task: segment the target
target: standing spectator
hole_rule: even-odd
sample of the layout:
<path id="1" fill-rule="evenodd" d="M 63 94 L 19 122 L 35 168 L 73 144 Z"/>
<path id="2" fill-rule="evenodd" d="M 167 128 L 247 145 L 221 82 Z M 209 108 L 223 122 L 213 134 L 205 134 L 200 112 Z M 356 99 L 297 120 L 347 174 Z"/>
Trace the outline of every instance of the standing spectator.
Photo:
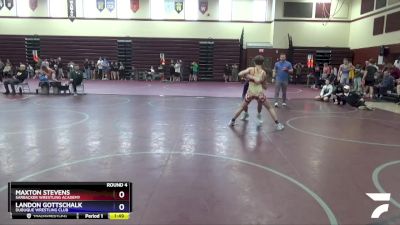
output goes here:
<path id="1" fill-rule="evenodd" d="M 286 60 L 286 55 L 285 53 L 281 53 L 280 55 L 280 59 L 277 63 L 276 61 L 273 72 L 273 76 L 274 80 L 276 77 L 275 86 L 275 97 L 274 95 L 275 101 L 274 106 L 277 107 L 279 106 L 278 101 L 279 94 L 281 89 L 282 89 L 282 106 L 286 106 L 286 96 L 287 88 L 289 80 L 289 73 L 293 73 L 293 68 L 291 63 L 287 61 Z"/>
<path id="2" fill-rule="evenodd" d="M 163 82 L 165 81 L 165 67 L 163 63 L 161 63 L 158 67 L 157 69 L 160 76 L 160 81 Z"/>
<path id="3" fill-rule="evenodd" d="M 56 62 L 58 71 L 57 70 L 58 74 L 57 77 L 59 77 L 64 78 L 63 67 L 62 60 L 61 62 L 62 58 L 60 57 L 58 57 Z"/>
<path id="4" fill-rule="evenodd" d="M 189 78 L 189 81 L 197 81 L 198 72 L 199 68 L 199 66 L 196 61 L 193 61 L 191 67 L 191 74 Z"/>
<path id="5" fill-rule="evenodd" d="M 102 80 L 109 80 L 110 78 L 110 65 L 108 60 L 104 57 L 102 62 L 103 74 Z"/>
<path id="6" fill-rule="evenodd" d="M 82 73 L 79 69 L 79 65 L 75 65 L 73 66 L 73 70 L 70 74 L 70 84 L 72 84 L 74 93 L 74 96 L 77 96 L 77 86 L 79 86 L 82 82 L 83 78 L 83 74 Z"/>
<path id="7" fill-rule="evenodd" d="M 369 94 L 369 97 L 372 99 L 374 95 L 374 88 L 376 76 L 378 72 L 379 68 L 377 67 L 375 63 L 376 63 L 374 59 L 370 58 L 369 62 L 364 73 L 362 81 L 363 82 L 365 87 L 364 94 L 366 97 L 368 91 Z"/>
<path id="8" fill-rule="evenodd" d="M 171 63 L 169 69 L 170 78 L 170 82 L 174 81 L 175 71 L 175 65 L 173 60 L 171 60 Z"/>
<path id="9" fill-rule="evenodd" d="M 91 73 L 91 77 L 94 81 L 96 78 L 96 65 L 94 61 L 92 60 L 89 65 L 89 66 Z"/>
<path id="10" fill-rule="evenodd" d="M 125 68 L 123 64 L 123 62 L 119 62 L 118 67 L 118 75 L 121 80 L 125 80 L 126 79 L 125 72 Z"/>
<path id="11" fill-rule="evenodd" d="M 227 83 L 229 79 L 230 82 L 231 77 L 231 73 L 230 68 L 228 64 L 226 64 L 224 70 L 224 76 L 223 74 L 225 81 L 225 83 Z"/>
<path id="12" fill-rule="evenodd" d="M 180 60 L 178 60 L 176 64 L 174 66 L 175 71 L 174 76 L 175 74 L 174 81 L 176 81 L 180 82 L 181 72 L 181 67 Z"/>
<path id="13" fill-rule="evenodd" d="M 26 79 L 27 79 L 28 73 L 27 75 L 26 66 L 23 64 L 22 63 L 17 71 L 16 75 L 9 79 L 6 79 L 4 82 L 4 86 L 6 91 L 7 92 L 3 93 L 7 95 L 11 93 L 10 92 L 8 85 L 12 86 L 11 87 L 12 93 L 14 96 L 16 93 L 15 89 L 15 85 L 21 83 Z M 22 94 L 22 90 L 20 90 L 20 94 Z"/>
<path id="14" fill-rule="evenodd" d="M 318 89 L 320 88 L 321 78 L 321 71 L 319 65 L 316 65 L 315 67 L 314 78 L 315 80 L 313 88 Z"/>
<path id="15" fill-rule="evenodd" d="M 97 79 L 102 79 L 103 75 L 103 60 L 100 56 L 99 60 L 98 60 L 96 65 L 98 73 L 97 75 Z"/>
<path id="16" fill-rule="evenodd" d="M 350 70 L 354 69 L 354 66 L 349 62 L 350 61 L 346 58 L 343 59 L 343 63 L 344 64 L 340 65 L 338 73 L 338 79 L 339 79 L 341 84 L 346 85 L 350 84 L 349 83 L 350 74 Z"/>
<path id="17" fill-rule="evenodd" d="M 356 64 L 355 70 L 354 73 L 353 90 L 353 91 L 359 93 L 357 94 L 361 94 L 363 93 L 362 86 L 362 73 L 361 66 L 360 64 Z"/>
<path id="18" fill-rule="evenodd" d="M 237 64 L 234 64 L 233 63 L 231 72 L 232 76 L 232 80 L 236 82 L 238 81 L 238 73 L 239 73 Z"/>
<path id="19" fill-rule="evenodd" d="M 328 78 L 331 73 L 331 68 L 328 63 L 324 63 L 323 66 L 321 79 L 324 80 L 328 79 Z"/>
<path id="20" fill-rule="evenodd" d="M 68 70 L 68 74 L 70 74 L 74 69 L 74 62 L 72 61 L 70 61 L 67 66 Z"/>
<path id="21" fill-rule="evenodd" d="M 117 78 L 118 68 L 118 64 L 115 62 L 111 61 L 110 63 L 111 75 L 111 80 L 118 80 Z"/>
<path id="22" fill-rule="evenodd" d="M 3 70 L 5 65 L 0 58 L 0 82 L 4 81 L 3 80 Z"/>
<path id="23" fill-rule="evenodd" d="M 297 83 L 301 76 L 302 70 L 304 66 L 299 62 L 300 63 L 296 63 L 294 67 L 295 71 L 294 82 L 294 84 L 298 84 Z"/>
<path id="24" fill-rule="evenodd" d="M 84 78 L 90 80 L 91 78 L 91 66 L 89 61 L 87 57 L 84 62 L 84 66 L 85 74 Z"/>
<path id="25" fill-rule="evenodd" d="M 184 81 L 184 69 L 185 67 L 182 60 L 179 60 L 180 68 L 180 72 L 179 81 Z"/>

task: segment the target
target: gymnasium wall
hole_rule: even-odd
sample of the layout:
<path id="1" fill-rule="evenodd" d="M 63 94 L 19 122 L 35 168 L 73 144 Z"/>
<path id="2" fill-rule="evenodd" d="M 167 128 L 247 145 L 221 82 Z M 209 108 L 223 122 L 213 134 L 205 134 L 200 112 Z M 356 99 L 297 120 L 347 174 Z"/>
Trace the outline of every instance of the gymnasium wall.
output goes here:
<path id="1" fill-rule="evenodd" d="M 353 49 L 357 49 L 385 45 L 396 44 L 400 42 L 400 31 L 391 32 L 389 33 L 383 32 L 383 34 L 373 36 L 373 29 L 374 19 L 378 17 L 384 16 L 388 14 L 400 11 L 400 1 L 398 1 L 381 9 L 368 13 L 360 15 L 361 0 L 354 0 L 353 4 L 355 9 L 351 12 L 353 21 L 350 25 L 349 47 Z M 365 18 L 361 18 L 364 16 L 369 16 Z M 400 21 L 400 17 L 398 20 Z"/>
<path id="2" fill-rule="evenodd" d="M 239 39 L 243 27 L 245 31 L 245 42 L 271 42 L 270 38 L 271 27 L 271 23 L 252 23 L 230 22 L 200 22 L 178 21 L 170 21 L 166 22 L 160 21 L 115 20 L 94 20 L 89 19 L 75 20 L 73 23 L 66 19 L 18 19 L 4 18 L 0 20 L 0 33 L 8 35 L 51 35 L 74 36 L 118 36 L 123 37 L 127 36 L 134 37 L 159 37 L 172 38 L 176 37 L 183 38 L 204 38 L 227 39 Z"/>
<path id="3" fill-rule="evenodd" d="M 293 39 L 293 45 L 296 46 L 319 47 L 348 47 L 349 25 L 349 18 L 350 16 L 349 11 L 351 7 L 351 1 L 347 0 L 340 0 L 324 1 L 327 2 L 331 2 L 330 12 L 331 18 L 330 22 L 322 18 L 316 18 L 316 1 L 310 0 L 299 0 L 295 1 L 290 0 L 286 1 L 276 1 L 275 6 L 275 19 L 273 27 L 273 42 L 274 48 L 288 48 L 288 41 L 287 34 L 291 35 Z M 312 14 L 312 18 L 284 17 L 284 2 L 293 2 L 312 3 L 313 7 Z"/>
<path id="4" fill-rule="evenodd" d="M 197 38 L 234 39 L 239 39 L 243 27 L 245 31 L 245 42 L 272 42 L 271 26 L 271 22 L 252 22 L 254 18 L 252 13 L 253 7 L 252 1 L 246 0 L 233 0 L 231 14 L 233 22 L 219 22 L 219 1 L 208 0 L 208 11 L 204 14 L 197 10 L 198 21 L 184 21 L 185 10 L 178 14 L 175 10 L 171 10 L 163 16 L 169 21 L 160 21 L 150 20 L 150 5 L 148 0 L 140 0 L 140 8 L 135 14 L 130 10 L 129 0 L 118 0 L 121 4 L 116 6 L 112 13 L 105 9 L 100 13 L 97 9 L 95 0 L 77 0 L 77 18 L 72 22 L 67 19 L 67 1 L 51 0 L 38 0 L 38 8 L 34 11 L 30 10 L 26 1 L 22 5 L 23 0 L 17 0 L 17 5 L 11 10 L 4 8 L 0 10 L 0 14 L 3 18 L 0 19 L 0 34 L 11 35 L 64 35 L 71 36 L 119 36 L 123 37 L 128 36 L 132 37 Z M 123 7 L 121 3 L 128 4 Z"/>

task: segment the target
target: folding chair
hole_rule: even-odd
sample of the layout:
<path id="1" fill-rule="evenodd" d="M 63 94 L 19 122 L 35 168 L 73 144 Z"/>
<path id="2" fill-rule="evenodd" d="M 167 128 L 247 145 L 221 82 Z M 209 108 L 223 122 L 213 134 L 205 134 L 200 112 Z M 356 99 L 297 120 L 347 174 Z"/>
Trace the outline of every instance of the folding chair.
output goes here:
<path id="1" fill-rule="evenodd" d="M 21 83 L 19 83 L 15 85 L 17 89 L 19 89 L 21 93 L 31 93 L 31 92 L 29 84 L 28 79 L 26 79 Z M 24 92 L 27 91 L 29 92 Z"/>

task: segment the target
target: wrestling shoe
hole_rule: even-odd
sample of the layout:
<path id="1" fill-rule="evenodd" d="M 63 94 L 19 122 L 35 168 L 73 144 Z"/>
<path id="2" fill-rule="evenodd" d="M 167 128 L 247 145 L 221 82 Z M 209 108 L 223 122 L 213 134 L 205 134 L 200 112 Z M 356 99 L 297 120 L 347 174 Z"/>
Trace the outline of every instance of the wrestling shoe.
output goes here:
<path id="1" fill-rule="evenodd" d="M 257 126 L 261 126 L 263 122 L 262 117 L 263 116 L 259 113 L 258 115 L 257 113 Z"/>
<path id="2" fill-rule="evenodd" d="M 284 125 L 280 123 L 276 124 L 276 130 L 279 131 L 283 130 L 284 129 Z"/>
<path id="3" fill-rule="evenodd" d="M 249 113 L 246 112 L 242 115 L 241 120 L 248 120 L 249 116 Z"/>
<path id="4" fill-rule="evenodd" d="M 275 102 L 274 105 L 276 108 L 280 106 L 279 105 L 278 102 Z"/>

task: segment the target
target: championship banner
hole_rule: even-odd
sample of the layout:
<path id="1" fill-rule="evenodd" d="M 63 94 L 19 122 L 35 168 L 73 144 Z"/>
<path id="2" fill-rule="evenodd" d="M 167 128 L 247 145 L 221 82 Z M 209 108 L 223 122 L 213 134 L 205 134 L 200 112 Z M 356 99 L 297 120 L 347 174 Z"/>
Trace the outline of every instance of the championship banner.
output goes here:
<path id="1" fill-rule="evenodd" d="M 106 0 L 106 7 L 111 13 L 115 8 L 115 0 Z"/>
<path id="2" fill-rule="evenodd" d="M 131 10 L 135 13 L 139 10 L 140 4 L 139 5 L 139 0 L 130 0 L 130 2 Z"/>
<path id="3" fill-rule="evenodd" d="M 105 9 L 105 0 L 96 0 L 96 5 L 98 10 L 101 12 Z"/>
<path id="4" fill-rule="evenodd" d="M 174 0 L 165 0 L 164 2 L 165 12 L 167 15 L 170 14 L 174 11 Z"/>
<path id="5" fill-rule="evenodd" d="M 313 54 L 308 54 L 307 57 L 307 67 L 309 68 L 313 68 L 314 64 Z"/>
<path id="6" fill-rule="evenodd" d="M 208 10 L 208 0 L 200 0 L 199 4 L 199 8 L 200 12 L 204 15 Z"/>
<path id="7" fill-rule="evenodd" d="M 7 7 L 10 11 L 12 9 L 14 5 L 14 1 L 12 0 L 5 0 L 6 9 Z"/>
<path id="8" fill-rule="evenodd" d="M 4 4 L 4 0 L 0 0 L 0 10 L 3 8 Z"/>
<path id="9" fill-rule="evenodd" d="M 175 10 L 178 14 L 183 11 L 183 0 L 175 0 L 174 5 Z"/>
<path id="10" fill-rule="evenodd" d="M 38 51 L 36 50 L 32 50 L 32 53 L 33 59 L 35 62 L 39 62 L 39 60 Z"/>
<path id="11" fill-rule="evenodd" d="M 72 23 L 76 17 L 76 0 L 67 0 L 68 6 L 68 17 L 71 21 Z"/>
<path id="12" fill-rule="evenodd" d="M 32 11 L 35 11 L 38 5 L 38 0 L 29 0 L 29 6 Z"/>
<path id="13" fill-rule="evenodd" d="M 160 65 L 165 65 L 165 57 L 164 53 L 160 53 Z"/>

